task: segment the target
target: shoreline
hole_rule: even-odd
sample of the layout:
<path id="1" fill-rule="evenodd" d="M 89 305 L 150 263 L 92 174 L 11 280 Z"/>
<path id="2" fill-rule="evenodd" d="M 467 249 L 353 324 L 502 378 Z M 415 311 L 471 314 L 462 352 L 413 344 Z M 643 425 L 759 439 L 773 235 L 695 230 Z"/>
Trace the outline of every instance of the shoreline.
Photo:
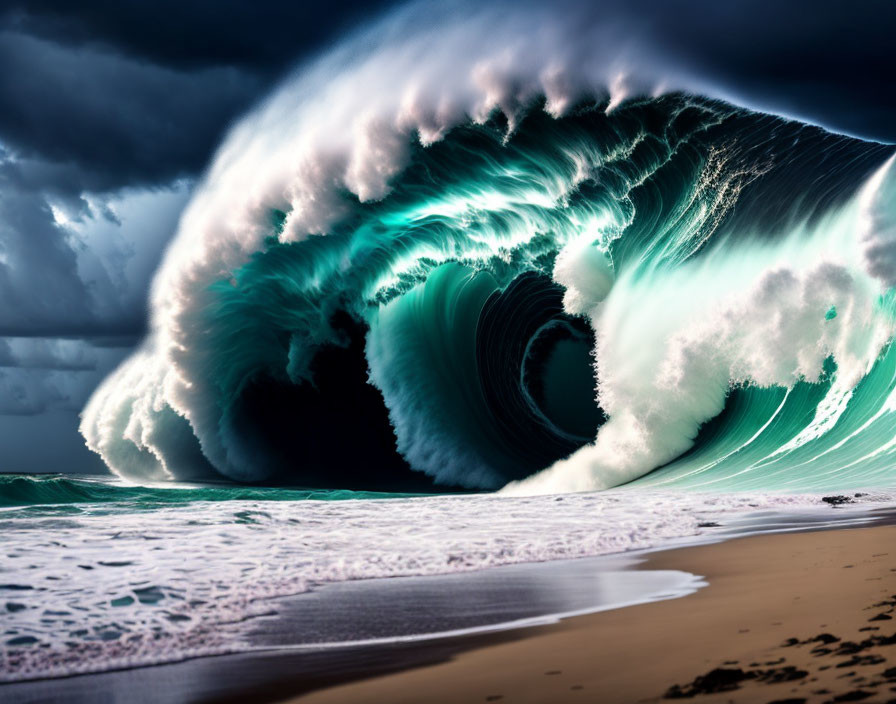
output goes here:
<path id="1" fill-rule="evenodd" d="M 502 591 L 501 599 L 520 600 L 513 608 L 532 608 L 534 591 L 507 589 L 515 570 L 529 588 L 537 582 L 543 594 L 560 589 L 580 590 L 577 598 L 592 598 L 580 592 L 587 581 L 617 586 L 602 596 L 611 610 L 585 609 L 586 615 L 564 615 L 556 611 L 528 626 L 497 622 L 497 628 L 482 628 L 470 634 L 367 643 L 316 650 L 281 648 L 183 660 L 166 664 L 0 685 L 4 701 L 64 700 L 91 702 L 99 691 L 136 702 L 345 701 L 403 701 L 393 693 L 376 693 L 385 683 L 399 681 L 399 688 L 417 692 L 418 685 L 405 683 L 440 668 L 468 667 L 469 662 L 504 648 L 512 666 L 520 657 L 514 650 L 528 643 L 536 643 L 535 650 L 524 654 L 530 663 L 545 639 L 582 630 L 603 633 L 605 617 L 625 633 L 625 622 L 639 622 L 644 609 L 665 605 L 669 614 L 685 614 L 696 595 L 716 590 L 720 579 L 740 581 L 751 576 L 738 573 L 752 569 L 744 548 L 759 540 L 772 545 L 771 552 L 779 552 L 784 540 L 822 540 L 817 536 L 893 528 L 894 513 L 889 506 L 860 513 L 833 511 L 830 520 L 818 522 L 818 514 L 755 514 L 731 525 L 712 539 L 595 558 L 504 566 L 478 572 L 456 574 L 429 585 L 451 601 L 453 611 L 467 600 L 469 588 L 482 593 L 481 579 Z M 637 605 L 627 605 L 619 597 L 619 576 L 664 572 L 708 578 L 709 584 L 686 596 L 660 593 Z M 400 583 L 423 584 L 427 578 L 395 578 L 380 581 L 381 596 L 395 597 L 395 589 L 410 600 L 394 599 L 404 605 L 427 606 L 418 592 L 406 592 Z M 355 627 L 358 613 L 371 606 L 364 591 L 356 592 L 356 610 L 351 610 L 351 599 L 319 601 L 317 611 L 344 610 Z M 304 613 L 281 610 L 268 624 L 279 624 L 282 633 L 307 628 L 306 616 L 314 612 L 306 607 Z M 567 701 L 555 692 L 528 699 L 498 692 L 484 696 L 499 696 L 508 701 Z M 476 695 L 455 696 L 440 683 L 437 690 L 445 697 L 428 701 L 476 701 Z M 722 570 L 715 560 L 700 555 L 719 553 L 728 567 Z M 584 682 L 570 684 L 570 693 L 586 691 Z M 896 535 L 875 540 L 884 545 Z M 617 701 L 603 694 L 600 701 Z M 629 668 L 643 671 L 643 663 Z M 625 637 L 617 631 L 611 640 Z M 360 583 L 345 583 L 350 590 Z M 626 561 L 625 572 L 616 571 Z M 632 663 L 641 660 L 635 652 Z"/>
<path id="2" fill-rule="evenodd" d="M 434 701 L 581 702 L 661 702 L 668 693 L 707 702 L 838 701 L 888 701 L 895 695 L 896 671 L 883 675 L 896 664 L 896 641 L 891 613 L 896 607 L 896 549 L 889 551 L 896 536 L 896 525 L 878 523 L 871 526 L 756 535 L 717 543 L 653 552 L 636 569 L 685 571 L 705 576 L 710 586 L 681 598 L 570 618 L 554 625 L 512 633 L 515 637 L 496 643 L 473 644 L 438 664 L 414 667 L 392 674 L 349 682 L 294 697 L 284 695 L 280 701 L 325 704 L 339 702 L 394 702 Z"/>

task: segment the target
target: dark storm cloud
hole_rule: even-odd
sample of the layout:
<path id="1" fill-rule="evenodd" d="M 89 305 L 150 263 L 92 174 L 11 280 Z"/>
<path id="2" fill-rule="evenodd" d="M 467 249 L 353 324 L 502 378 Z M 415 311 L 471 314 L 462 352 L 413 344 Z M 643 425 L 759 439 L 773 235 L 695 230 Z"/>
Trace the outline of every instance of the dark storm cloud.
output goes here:
<path id="1" fill-rule="evenodd" d="M 64 387 L 46 374 L 29 374 L 15 373 L 5 369 L 0 369 L 0 416 L 10 415 L 19 416 L 39 415 L 52 408 L 64 408 L 71 403 L 71 398 Z"/>
<path id="2" fill-rule="evenodd" d="M 715 87 L 734 100 L 740 98 L 826 126 L 834 130 L 888 142 L 896 142 L 896 80 L 893 76 L 893 51 L 896 28 L 896 4 L 887 0 L 848 3 L 829 0 L 798 0 L 783 2 L 776 0 L 731 0 L 707 2 L 632 0 L 621 5 L 624 14 L 646 29 L 649 40 L 689 64 L 696 72 L 713 80 Z"/>
<path id="3" fill-rule="evenodd" d="M 0 338 L 0 367 L 13 366 L 17 365 L 17 359 L 8 341 L 4 338 Z"/>
<path id="4" fill-rule="evenodd" d="M 97 355 L 91 344 L 81 340 L 37 338 L 0 338 L 0 367 L 65 371 L 94 371 L 97 367 Z"/>
<path id="5" fill-rule="evenodd" d="M 261 72 L 276 73 L 302 56 L 326 46 L 342 31 L 394 3 L 387 0 L 332 0 L 326 3 L 294 2 L 283 0 L 256 0 L 252 3 L 215 0 L 155 0 L 123 0 L 113 3 L 103 0 L 29 0 L 25 2 L 5 2 L 5 20 L 8 25 L 75 46 L 107 45 L 123 53 L 144 57 L 158 64 L 190 68 L 225 65 L 240 66 Z"/>
<path id="6" fill-rule="evenodd" d="M 57 225 L 49 203 L 42 193 L 23 187 L 19 170 L 14 162 L 8 159 L 0 162 L 0 278 L 0 335 L 37 334 L 50 327 L 77 331 L 90 324 L 93 318 L 89 305 L 90 300 L 85 282 L 79 277 L 76 254 L 67 238 L 64 230 Z"/>
<path id="7" fill-rule="evenodd" d="M 93 190 L 164 181 L 201 171 L 229 124 L 244 111 L 297 59 L 332 39 L 333 33 L 378 5 L 352 2 L 329 2 L 324 10 L 298 3 L 134 2 L 43 2 L 7 3 L 0 8 L 0 138 L 20 151 L 64 165 L 53 176 L 71 187 L 71 165 L 76 164 L 82 187 Z"/>
<path id="8" fill-rule="evenodd" d="M 80 340 L 64 340 L 37 338 L 22 338 L 9 340 L 0 338 L 0 416 L 21 416 L 38 415 L 52 409 L 72 414 L 80 409 L 90 391 L 98 381 L 98 358 L 90 344 Z"/>
<path id="9" fill-rule="evenodd" d="M 89 394 L 99 382 L 121 359 L 128 350 L 97 347 L 91 340 L 47 338 L 0 338 L 0 416 L 36 416 L 51 410 L 67 414 L 72 424 L 78 423 L 76 413 L 82 408 Z"/>
<path id="10" fill-rule="evenodd" d="M 137 183 L 157 183 L 202 169 L 228 121 L 251 101 L 261 88 L 261 80 L 235 68 L 217 67 L 191 71 L 180 71 L 89 48 L 76 49 L 20 34 L 0 32 L 0 61 L 5 75 L 0 80 L 0 138 L 27 156 L 40 156 L 47 165 L 43 180 L 47 186 L 62 189 L 106 190 Z"/>
<path id="11" fill-rule="evenodd" d="M 70 336 L 99 335 L 136 339 L 145 329 L 148 283 L 189 193 L 189 183 L 175 183 L 170 188 L 120 192 L 105 197 L 60 189 L 58 183 L 40 176 L 58 171 L 33 161 L 24 161 L 0 148 L 0 336 Z"/>

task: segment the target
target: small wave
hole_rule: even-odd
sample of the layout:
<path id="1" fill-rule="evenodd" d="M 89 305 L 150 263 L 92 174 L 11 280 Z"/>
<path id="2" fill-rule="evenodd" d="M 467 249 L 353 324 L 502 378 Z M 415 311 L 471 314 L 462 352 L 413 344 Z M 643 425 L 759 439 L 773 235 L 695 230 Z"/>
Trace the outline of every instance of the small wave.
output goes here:
<path id="1" fill-rule="evenodd" d="M 186 504 L 194 502 L 265 501 L 320 501 L 399 498 L 403 495 L 374 492 L 359 492 L 344 490 L 323 490 L 268 487 L 250 487 L 226 484 L 214 486 L 173 485 L 152 487 L 129 484 L 112 477 L 77 477 L 70 475 L 0 475 L 0 508 L 28 507 L 33 515 L 46 516 L 52 514 L 78 512 L 77 504 L 90 504 L 126 503 L 135 508 L 153 508 L 168 504 Z"/>

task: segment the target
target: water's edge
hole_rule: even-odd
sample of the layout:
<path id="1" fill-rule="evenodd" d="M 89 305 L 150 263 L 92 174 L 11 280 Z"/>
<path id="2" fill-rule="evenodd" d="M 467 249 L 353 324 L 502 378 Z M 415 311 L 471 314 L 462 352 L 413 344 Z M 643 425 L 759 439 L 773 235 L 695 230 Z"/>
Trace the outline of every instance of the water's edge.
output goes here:
<path id="1" fill-rule="evenodd" d="M 896 522 L 896 506 L 837 507 L 827 511 L 764 511 L 739 517 L 709 534 L 668 541 L 662 546 L 616 555 L 500 566 L 477 571 L 426 577 L 399 577 L 330 584 L 304 594 L 272 600 L 270 614 L 246 624 L 247 650 L 237 653 L 189 658 L 176 662 L 0 685 L 5 702 L 41 701 L 94 702 L 97 690 L 132 702 L 238 701 L 250 691 L 253 701 L 272 701 L 281 697 L 284 685 L 296 694 L 341 682 L 439 662 L 472 648 L 522 637 L 533 629 L 571 617 L 692 594 L 707 584 L 701 576 L 677 571 L 656 571 L 642 568 L 648 553 L 687 548 L 766 533 L 831 530 Z M 297 625 L 301 625 L 301 643 L 295 640 Z"/>

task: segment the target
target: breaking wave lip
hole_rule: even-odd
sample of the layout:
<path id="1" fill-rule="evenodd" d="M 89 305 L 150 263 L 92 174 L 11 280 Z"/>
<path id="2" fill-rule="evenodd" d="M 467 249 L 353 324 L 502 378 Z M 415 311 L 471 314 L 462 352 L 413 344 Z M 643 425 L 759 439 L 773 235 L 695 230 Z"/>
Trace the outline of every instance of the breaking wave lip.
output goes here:
<path id="1" fill-rule="evenodd" d="M 819 490 L 890 484 L 895 377 L 893 285 L 896 280 L 896 169 L 892 149 L 713 100 L 710 87 L 597 15 L 569 5 L 569 13 L 523 5 L 515 10 L 451 6 L 421 23 L 422 6 L 403 8 L 294 75 L 229 133 L 188 208 L 153 285 L 151 332 L 140 348 L 98 387 L 83 413 L 82 434 L 115 473 L 139 481 L 217 479 L 359 489 L 505 488 L 506 494 L 600 490 L 629 482 L 682 487 Z"/>

